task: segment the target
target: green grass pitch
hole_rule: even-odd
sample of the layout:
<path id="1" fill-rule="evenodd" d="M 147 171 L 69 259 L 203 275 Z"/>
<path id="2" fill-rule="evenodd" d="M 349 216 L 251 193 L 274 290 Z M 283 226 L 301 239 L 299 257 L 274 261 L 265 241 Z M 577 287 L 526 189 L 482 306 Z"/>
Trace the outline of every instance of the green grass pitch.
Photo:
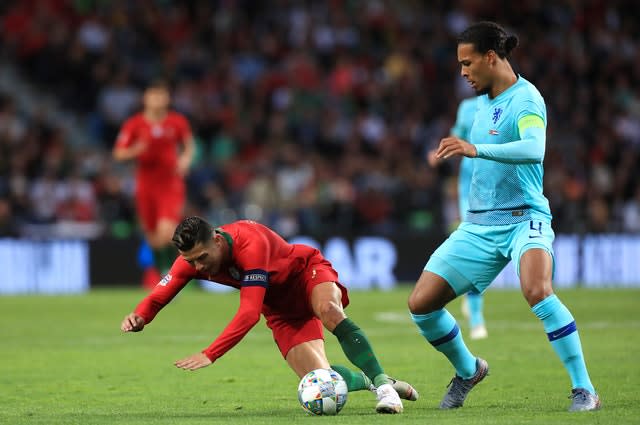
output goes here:
<path id="1" fill-rule="evenodd" d="M 558 294 L 576 317 L 590 373 L 603 401 L 602 411 L 579 414 L 568 414 L 570 383 L 541 326 L 517 291 L 488 291 L 485 302 L 490 338 L 484 341 L 466 341 L 471 350 L 489 361 L 491 375 L 471 393 L 464 407 L 455 411 L 441 411 L 436 408 L 454 371 L 442 356 L 424 341 L 408 318 L 406 301 L 410 288 L 406 286 L 390 292 L 352 292 L 347 313 L 368 335 L 387 373 L 412 382 L 422 396 L 416 403 L 405 402 L 405 413 L 396 416 L 376 415 L 374 395 L 368 392 L 351 393 L 343 411 L 337 417 L 313 417 L 306 415 L 297 403 L 296 391 L 298 380 L 280 357 L 263 320 L 229 353 L 207 368 L 192 372 L 178 370 L 172 363 L 207 346 L 231 318 L 238 304 L 237 294 L 214 294 L 190 290 L 179 295 L 142 334 L 121 334 L 119 323 L 145 293 L 139 290 L 97 290 L 87 295 L 54 297 L 40 296 L 0 297 L 0 424 L 316 424 L 320 423 L 353 424 L 640 424 L 640 362 L 639 322 L 640 290 L 563 290 Z M 348 365 L 333 335 L 326 337 L 328 357 L 334 362 Z M 448 308 L 457 318 L 461 317 L 458 300 Z M 464 333 L 467 327 L 459 320 Z"/>

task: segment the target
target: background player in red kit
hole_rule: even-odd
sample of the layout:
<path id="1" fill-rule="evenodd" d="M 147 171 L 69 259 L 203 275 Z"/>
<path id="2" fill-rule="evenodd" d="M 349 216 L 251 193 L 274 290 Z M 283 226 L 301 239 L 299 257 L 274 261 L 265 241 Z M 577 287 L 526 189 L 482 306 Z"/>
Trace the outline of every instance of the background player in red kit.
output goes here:
<path id="1" fill-rule="evenodd" d="M 188 370 L 195 370 L 209 365 L 237 344 L 259 320 L 262 313 L 285 360 L 300 378 L 311 370 L 331 367 L 343 376 L 350 391 L 376 388 L 378 403 L 375 410 L 380 413 L 400 413 L 403 408 L 400 397 L 415 401 L 419 395 L 408 383 L 390 378 L 385 374 L 376 357 L 364 332 L 346 316 L 343 309 L 349 302 L 346 288 L 339 283 L 337 273 L 319 251 L 306 245 L 290 244 L 269 228 L 252 221 L 237 221 L 215 229 L 200 217 L 188 217 L 179 224 L 173 236 L 173 241 L 180 254 L 167 275 L 145 299 L 122 321 L 121 328 L 124 332 L 141 331 L 156 315 L 192 279 L 205 279 L 240 289 L 240 305 L 233 319 L 211 345 L 202 351 L 175 362 L 176 367 Z M 336 336 L 347 358 L 363 372 L 354 372 L 343 366 L 330 365 L 325 354 L 323 336 L 323 325 Z"/>
<path id="2" fill-rule="evenodd" d="M 147 242 L 153 251 L 155 263 L 160 272 L 165 273 L 171 265 L 175 256 L 175 250 L 171 243 L 171 237 L 176 226 L 182 217 L 185 200 L 185 187 L 184 178 L 191 164 L 194 151 L 194 142 L 188 120 L 182 115 L 169 109 L 170 95 L 168 83 L 158 80 L 146 88 L 143 95 L 143 111 L 131 117 L 123 124 L 114 147 L 113 156 L 117 161 L 136 160 L 136 191 L 135 200 L 137 213 Z M 151 279 L 154 285 L 159 280 L 160 276 L 156 273 Z"/>

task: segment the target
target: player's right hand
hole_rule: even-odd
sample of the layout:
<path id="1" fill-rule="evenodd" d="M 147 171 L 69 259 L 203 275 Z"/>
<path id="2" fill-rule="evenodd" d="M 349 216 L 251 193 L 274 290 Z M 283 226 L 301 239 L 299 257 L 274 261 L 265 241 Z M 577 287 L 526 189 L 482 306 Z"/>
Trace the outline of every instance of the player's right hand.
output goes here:
<path id="1" fill-rule="evenodd" d="M 145 323 L 144 319 L 140 316 L 134 313 L 129 313 L 123 320 L 121 324 L 121 330 L 124 332 L 138 332 L 143 330 Z"/>
<path id="2" fill-rule="evenodd" d="M 143 153 L 147 149 L 148 145 L 146 142 L 140 140 L 135 142 L 129 149 L 129 153 L 132 157 L 136 157 Z"/>
<path id="3" fill-rule="evenodd" d="M 477 150 L 474 145 L 456 137 L 446 137 L 441 140 L 436 153 L 436 158 L 441 159 L 448 159 L 453 156 L 463 156 L 472 158 L 477 157 Z"/>
<path id="4" fill-rule="evenodd" d="M 427 154 L 427 161 L 430 167 L 435 167 L 439 164 L 439 160 L 437 157 L 437 149 L 431 149 Z"/>

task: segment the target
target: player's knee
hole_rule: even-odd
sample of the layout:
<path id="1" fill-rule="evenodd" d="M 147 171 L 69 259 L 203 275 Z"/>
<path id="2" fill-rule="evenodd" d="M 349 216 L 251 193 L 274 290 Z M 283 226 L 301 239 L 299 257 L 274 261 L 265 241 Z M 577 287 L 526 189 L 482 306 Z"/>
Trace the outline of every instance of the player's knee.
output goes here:
<path id="1" fill-rule="evenodd" d="M 540 284 L 538 285 L 527 285 L 522 287 L 523 296 L 527 301 L 530 306 L 534 306 L 544 299 L 552 294 L 553 292 L 550 287 L 546 287 L 548 285 Z"/>
<path id="2" fill-rule="evenodd" d="M 168 229 L 163 229 L 159 234 L 158 236 L 160 243 L 164 246 L 171 244 L 174 230 L 170 228 L 166 228 Z"/>
<path id="3" fill-rule="evenodd" d="M 407 303 L 409 310 L 412 314 L 427 314 L 443 308 L 449 301 L 448 297 L 444 297 L 440 296 L 436 293 L 414 289 L 414 290 L 409 297 Z M 451 298 L 455 298 L 455 293 Z"/>
<path id="4" fill-rule="evenodd" d="M 152 249 L 158 249 L 162 247 L 158 237 L 154 234 L 148 234 L 146 238 L 147 242 Z"/>
<path id="5" fill-rule="evenodd" d="M 415 298 L 414 293 L 411 293 L 407 301 L 407 303 L 409 311 L 413 314 L 415 314 L 415 310 L 417 309 L 417 301 Z"/>
<path id="6" fill-rule="evenodd" d="M 319 303 L 316 309 L 316 313 L 319 318 L 322 322 L 324 326 L 331 330 L 346 317 L 346 316 L 341 305 L 333 300 L 323 302 Z"/>
<path id="7" fill-rule="evenodd" d="M 409 310 L 412 314 L 424 314 L 429 313 L 429 306 L 425 299 L 414 291 L 409 297 L 407 302 Z"/>

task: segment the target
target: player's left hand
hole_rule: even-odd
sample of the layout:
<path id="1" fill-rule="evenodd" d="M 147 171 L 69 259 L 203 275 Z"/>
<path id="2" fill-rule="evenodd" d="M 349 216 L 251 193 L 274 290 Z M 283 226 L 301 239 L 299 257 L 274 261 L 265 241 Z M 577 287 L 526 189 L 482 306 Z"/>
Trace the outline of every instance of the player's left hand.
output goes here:
<path id="1" fill-rule="evenodd" d="M 174 363 L 176 367 L 188 370 L 196 370 L 200 368 L 205 367 L 213 363 L 204 353 L 198 353 L 180 360 L 179 360 Z"/>
<path id="2" fill-rule="evenodd" d="M 477 156 L 477 151 L 474 145 L 456 137 L 446 137 L 441 140 L 436 153 L 436 157 L 439 159 L 447 159 L 455 155 L 470 157 L 472 158 Z"/>
<path id="3" fill-rule="evenodd" d="M 178 158 L 177 169 L 178 174 L 182 177 L 184 177 L 188 174 L 190 166 L 190 158 L 182 156 Z"/>

